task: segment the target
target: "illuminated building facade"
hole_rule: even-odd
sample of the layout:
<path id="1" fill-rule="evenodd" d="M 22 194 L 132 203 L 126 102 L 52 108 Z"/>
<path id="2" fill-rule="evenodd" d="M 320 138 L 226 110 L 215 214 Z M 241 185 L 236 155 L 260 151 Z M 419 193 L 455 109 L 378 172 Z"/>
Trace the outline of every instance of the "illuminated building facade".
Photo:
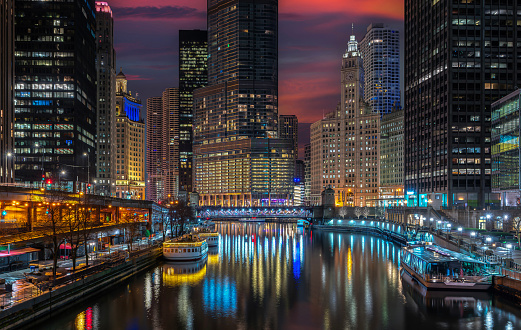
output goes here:
<path id="1" fill-rule="evenodd" d="M 115 71 L 115 52 L 113 46 L 113 28 L 114 24 L 111 9 L 106 2 L 96 2 L 96 60 L 97 82 L 97 130 L 96 165 L 95 190 L 97 194 L 105 196 L 111 196 L 115 195 L 114 186 L 112 185 L 114 176 L 115 155 L 112 140 L 115 131 L 116 119 L 115 98 L 116 94 Z"/>
<path id="2" fill-rule="evenodd" d="M 383 115 L 381 122 L 380 161 L 380 206 L 403 206 L 404 200 L 404 165 L 403 161 L 404 157 L 404 111 L 400 109 L 395 109 L 390 113 Z"/>
<path id="3" fill-rule="evenodd" d="M 363 71 L 361 54 L 359 53 L 354 34 L 349 40 L 347 52 L 343 55 L 341 73 L 341 102 L 335 111 L 327 114 L 325 118 L 316 122 L 311 125 L 311 196 L 313 204 L 321 204 L 321 194 L 324 189 L 329 186 L 335 191 L 335 205 L 340 206 L 377 206 L 379 194 L 380 143 L 380 114 L 373 111 L 363 100 Z"/>
<path id="4" fill-rule="evenodd" d="M 194 190 L 200 194 L 200 204 L 205 205 L 216 205 L 233 206 L 289 204 L 293 190 L 294 155 L 291 141 L 277 138 L 278 132 L 278 2 L 274 0 L 209 0 L 208 7 L 208 86 L 194 92 L 195 121 L 194 130 Z"/>
<path id="5" fill-rule="evenodd" d="M 304 191 L 304 205 L 311 205 L 311 144 L 309 143 L 304 146 L 304 166 L 305 170 Z"/>
<path id="6" fill-rule="evenodd" d="M 405 4 L 405 97 L 405 188 L 408 195 L 408 206 L 427 206 L 430 199 L 434 208 L 484 208 L 499 203 L 497 194 L 491 193 L 491 103 L 515 90 L 520 84 L 521 65 L 517 56 L 521 31 L 517 23 L 521 6 L 518 1 L 459 1 L 443 0 L 430 2 L 407 0 Z"/>
<path id="7" fill-rule="evenodd" d="M 180 143 L 180 127 L 179 104 L 180 96 L 178 88 L 168 88 L 162 93 L 162 97 L 148 98 L 147 103 L 147 180 L 146 188 L 148 200 L 160 201 L 169 198 L 175 199 L 179 198 L 180 173 L 179 169 Z"/>
<path id="8" fill-rule="evenodd" d="M 158 201 L 164 199 L 164 187 L 162 165 L 163 160 L 162 155 L 163 126 L 162 97 L 153 97 L 147 99 L 147 111 L 146 130 L 147 134 L 146 145 L 146 197 L 147 200 Z"/>
<path id="9" fill-rule="evenodd" d="M 399 107 L 401 103 L 400 78 L 400 54 L 399 31 L 390 28 L 381 23 L 374 23 L 368 26 L 366 34 L 360 44 L 360 50 L 363 58 L 364 76 L 364 99 L 374 111 L 383 115 L 391 112 L 394 107 Z"/>
<path id="10" fill-rule="evenodd" d="M 280 115 L 278 124 L 279 130 L 278 137 L 282 139 L 287 139 L 292 141 L 295 159 L 295 161 L 298 157 L 298 119 L 296 115 Z"/>
<path id="11" fill-rule="evenodd" d="M 520 167 L 520 154 L 521 150 L 519 146 L 520 133 L 521 105 L 521 90 L 517 90 L 497 101 L 492 104 L 492 132 L 491 136 L 492 150 L 491 154 L 492 160 L 492 192 L 500 194 L 501 206 L 517 207 L 521 204 Z"/>
<path id="12" fill-rule="evenodd" d="M 208 78 L 207 61 L 208 57 L 207 42 L 207 31 L 201 30 L 180 30 L 179 33 L 179 166 L 179 189 L 188 192 L 192 192 L 193 188 L 193 177 L 192 173 L 193 157 L 193 148 L 192 144 L 193 138 L 193 90 L 206 86 Z"/>
<path id="13" fill-rule="evenodd" d="M 145 199 L 145 126 L 143 121 L 140 117 L 140 111 L 142 106 L 141 101 L 132 96 L 131 92 L 127 90 L 127 79 L 121 70 L 116 77 L 116 128 L 113 139 L 115 142 L 115 197 L 129 199 L 136 199 L 140 200 Z"/>
<path id="14" fill-rule="evenodd" d="M 16 180 L 38 186 L 42 183 L 42 178 L 56 182 L 60 180 L 70 190 L 84 190 L 88 179 L 95 179 L 96 119 L 96 37 L 95 4 L 93 0 L 57 1 L 33 1 L 15 0 L 15 59 L 15 174 Z M 60 177 L 62 170 L 67 173 Z"/>
<path id="15" fill-rule="evenodd" d="M 14 114 L 13 103 L 14 105 L 14 13 L 13 8 L 14 4 L 14 0 L 0 0 L 0 129 L 0 183 L 12 183 L 14 179 L 13 166 L 13 150 L 14 138 L 13 134 Z"/>

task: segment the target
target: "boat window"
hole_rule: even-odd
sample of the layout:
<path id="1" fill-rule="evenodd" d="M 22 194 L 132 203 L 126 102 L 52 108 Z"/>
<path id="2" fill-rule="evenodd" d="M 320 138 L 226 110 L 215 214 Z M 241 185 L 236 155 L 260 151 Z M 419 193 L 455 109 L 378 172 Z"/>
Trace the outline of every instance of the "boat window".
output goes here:
<path id="1" fill-rule="evenodd" d="M 186 253 L 186 249 L 182 249 L 185 250 L 182 252 Z"/>

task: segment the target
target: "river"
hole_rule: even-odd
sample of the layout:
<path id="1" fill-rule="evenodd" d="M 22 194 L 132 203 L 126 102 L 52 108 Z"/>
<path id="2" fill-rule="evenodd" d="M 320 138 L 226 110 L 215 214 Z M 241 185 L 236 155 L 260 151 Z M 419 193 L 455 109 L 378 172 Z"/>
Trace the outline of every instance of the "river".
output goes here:
<path id="1" fill-rule="evenodd" d="M 35 325 L 33 329 L 421 329 L 521 329 L 521 311 L 514 304 L 488 293 L 445 295 L 440 293 L 425 297 L 401 281 L 399 273 L 399 246 L 378 237 L 316 231 L 305 232 L 294 225 L 269 223 L 225 223 L 217 225 L 221 235 L 219 247 L 212 249 L 206 263 L 183 265 L 161 262 L 155 267 L 134 277 L 127 282 L 55 315 L 50 319 Z"/>

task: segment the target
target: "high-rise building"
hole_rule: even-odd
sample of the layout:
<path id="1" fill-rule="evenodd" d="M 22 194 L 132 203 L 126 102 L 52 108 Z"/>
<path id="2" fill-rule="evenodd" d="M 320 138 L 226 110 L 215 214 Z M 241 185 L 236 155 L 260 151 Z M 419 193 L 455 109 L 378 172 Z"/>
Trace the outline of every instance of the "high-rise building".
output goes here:
<path id="1" fill-rule="evenodd" d="M 145 200 L 145 124 L 140 116 L 140 111 L 142 106 L 141 101 L 133 96 L 127 88 L 128 82 L 124 73 L 120 70 L 116 77 L 116 125 L 115 135 L 113 139 L 115 146 L 114 151 L 115 165 L 115 196 L 119 198 Z"/>
<path id="2" fill-rule="evenodd" d="M 146 131 L 147 135 L 146 144 L 146 200 L 158 201 L 164 199 L 163 162 L 163 102 L 162 97 L 153 97 L 147 99 L 147 110 Z"/>
<path id="3" fill-rule="evenodd" d="M 381 23 L 374 23 L 368 26 L 366 34 L 360 44 L 360 48 L 363 59 L 364 75 L 364 100 L 370 105 L 373 110 L 378 112 L 383 115 L 392 111 L 393 107 L 399 107 L 401 103 L 400 78 L 400 54 L 399 31 L 390 28 Z"/>
<path id="4" fill-rule="evenodd" d="M 180 144 L 179 131 L 180 123 L 179 110 L 179 88 L 168 88 L 162 93 L 162 97 L 155 97 L 147 99 L 147 167 L 147 182 L 146 187 L 148 200 L 161 201 L 169 198 L 176 199 L 179 197 L 180 174 L 179 167 Z"/>
<path id="5" fill-rule="evenodd" d="M 304 146 L 304 165 L 305 171 L 304 190 L 304 194 L 303 201 L 305 205 L 310 205 L 311 203 L 311 169 L 311 145 L 312 144 L 308 143 Z"/>
<path id="6" fill-rule="evenodd" d="M 193 188 L 192 183 L 193 177 L 192 173 L 193 159 L 193 148 L 192 144 L 193 138 L 193 90 L 206 86 L 208 78 L 207 61 L 208 57 L 207 42 L 207 31 L 203 30 L 180 30 L 179 33 L 179 166 L 179 189 L 188 192 L 192 192 Z"/>
<path id="7" fill-rule="evenodd" d="M 492 191 L 500 195 L 501 207 L 518 207 L 521 205 L 520 166 L 520 146 L 519 142 L 521 126 L 520 127 L 521 111 L 521 90 L 518 89 L 492 104 L 492 129 L 491 140 L 492 176 Z"/>
<path id="8" fill-rule="evenodd" d="M 405 186 L 409 206 L 427 206 L 430 200 L 433 207 L 466 208 L 482 208 L 498 202 L 497 194 L 491 194 L 491 103 L 513 91 L 519 84 L 521 77 L 521 67 L 516 54 L 521 31 L 516 24 L 521 6 L 517 1 L 456 1 L 444 0 L 427 2 L 423 1 L 407 0 L 405 4 L 405 115 Z"/>
<path id="9" fill-rule="evenodd" d="M 15 81 L 15 180 L 39 186 L 45 180 L 52 182 L 60 182 L 69 190 L 84 190 L 88 181 L 95 178 L 96 120 L 96 37 L 95 4 L 93 0 L 49 1 L 33 1 L 15 0 L 15 23 Z"/>
<path id="10" fill-rule="evenodd" d="M 95 188 L 96 194 L 107 196 L 115 195 L 114 169 L 115 159 L 113 136 L 115 132 L 116 118 L 116 107 L 115 102 L 116 90 L 115 53 L 113 45 L 113 31 L 114 23 L 111 9 L 106 2 L 96 2 L 96 61 L 97 83 L 97 121 L 96 164 Z"/>
<path id="11" fill-rule="evenodd" d="M 294 156 L 292 143 L 288 140 L 278 139 L 278 0 L 209 0 L 208 5 L 208 86 L 194 92 L 195 119 L 194 132 L 194 161 L 195 167 L 194 188 L 200 195 L 201 205 L 217 205 L 232 206 L 290 204 L 293 189 Z"/>
<path id="12" fill-rule="evenodd" d="M 0 130 L 0 164 L 0 183 L 12 183 L 14 179 L 13 170 L 14 134 L 13 130 L 14 120 L 14 111 L 13 107 L 14 101 L 14 18 L 14 0 L 0 0 Z"/>
<path id="13" fill-rule="evenodd" d="M 384 115 L 381 120 L 380 163 L 380 206 L 403 206 L 404 200 L 404 168 L 403 164 L 404 154 L 404 111 L 400 109 L 396 109 L 389 113 Z"/>
<path id="14" fill-rule="evenodd" d="M 311 125 L 311 198 L 313 204 L 321 204 L 321 194 L 324 189 L 329 186 L 335 191 L 335 202 L 337 206 L 377 206 L 379 194 L 380 143 L 380 114 L 373 111 L 363 98 L 363 71 L 361 54 L 359 53 L 355 35 L 351 35 L 348 48 L 342 58 L 341 77 L 341 101 L 336 111 L 326 114 L 325 118 L 316 122 Z"/>
<path id="15" fill-rule="evenodd" d="M 296 115 L 280 115 L 278 124 L 279 130 L 278 137 L 282 139 L 286 139 L 292 141 L 295 159 L 299 158 L 298 157 L 298 119 Z"/>

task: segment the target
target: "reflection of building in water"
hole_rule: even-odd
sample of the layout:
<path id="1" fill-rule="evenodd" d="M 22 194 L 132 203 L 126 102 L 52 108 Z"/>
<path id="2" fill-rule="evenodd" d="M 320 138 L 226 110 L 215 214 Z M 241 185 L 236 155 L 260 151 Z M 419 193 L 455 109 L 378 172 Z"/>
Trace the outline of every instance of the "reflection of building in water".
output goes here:
<path id="1" fill-rule="evenodd" d="M 171 264 L 165 263 L 163 267 L 163 285 L 172 287 L 179 286 L 184 284 L 188 284 L 192 286 L 196 285 L 203 280 L 206 274 L 206 260 L 201 262 L 197 262 L 182 264 Z"/>

